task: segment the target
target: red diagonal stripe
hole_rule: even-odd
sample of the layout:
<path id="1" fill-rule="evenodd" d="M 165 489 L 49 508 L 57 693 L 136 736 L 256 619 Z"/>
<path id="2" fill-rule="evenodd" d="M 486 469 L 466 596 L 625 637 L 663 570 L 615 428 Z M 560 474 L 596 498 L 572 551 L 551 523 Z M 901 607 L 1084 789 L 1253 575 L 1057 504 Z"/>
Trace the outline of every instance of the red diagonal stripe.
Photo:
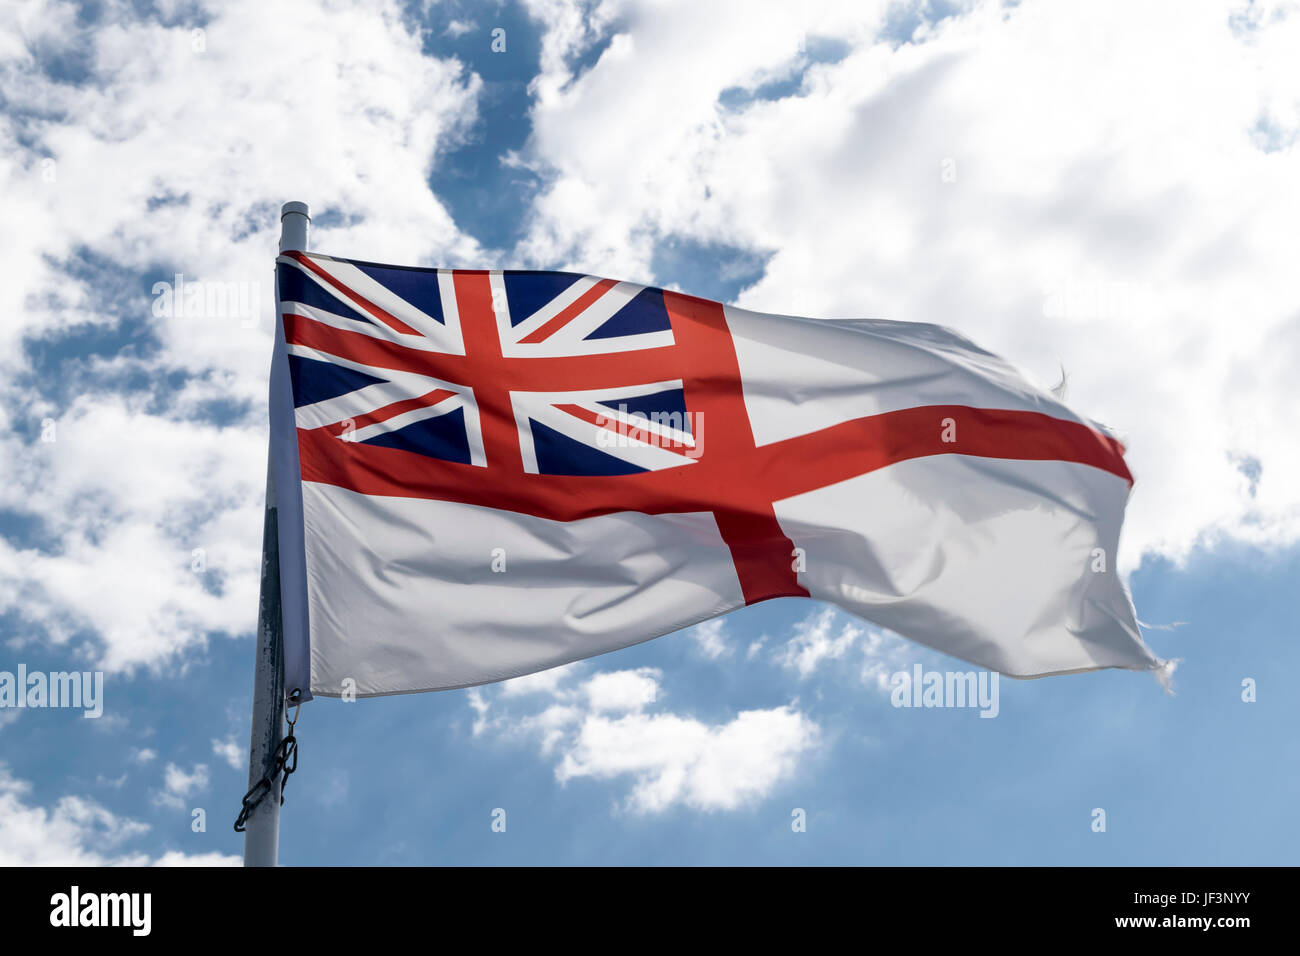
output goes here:
<path id="1" fill-rule="evenodd" d="M 282 254 L 293 259 L 378 318 L 395 331 L 408 334 L 419 335 L 417 331 L 341 282 L 301 252 L 287 251 Z"/>
<path id="2" fill-rule="evenodd" d="M 420 397 L 397 401 L 364 415 L 342 421 L 331 427 L 339 429 L 332 434 L 340 435 L 347 431 L 346 424 L 351 421 L 351 430 L 356 431 L 373 424 L 390 419 L 406 412 L 424 407 L 431 407 L 457 393 L 444 389 L 436 389 Z"/>
<path id="3" fill-rule="evenodd" d="M 602 279 L 596 283 L 576 300 L 547 322 L 519 341 L 523 344 L 533 344 L 544 341 L 575 317 L 590 306 L 616 284 L 616 280 Z"/>

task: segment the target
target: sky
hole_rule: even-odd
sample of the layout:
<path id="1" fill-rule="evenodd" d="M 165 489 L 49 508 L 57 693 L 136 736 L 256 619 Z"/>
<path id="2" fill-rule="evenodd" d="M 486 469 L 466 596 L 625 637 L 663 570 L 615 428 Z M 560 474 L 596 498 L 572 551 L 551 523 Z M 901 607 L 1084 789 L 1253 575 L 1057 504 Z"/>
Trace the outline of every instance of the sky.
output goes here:
<path id="1" fill-rule="evenodd" d="M 812 600 L 778 599 L 623 651 L 495 686 L 382 699 L 309 702 L 296 728 L 302 754 L 284 805 L 279 856 L 283 864 L 1295 864 L 1300 845 L 1292 819 L 1300 789 L 1299 703 L 1284 683 L 1300 664 L 1293 602 L 1300 565 L 1300 457 L 1292 370 L 1300 360 L 1295 224 L 1300 217 L 1300 4 L 1285 2 L 691 2 L 687 0 L 521 0 L 517 2 L 7 2 L 0 16 L 0 671 L 103 671 L 103 716 L 86 720 L 78 709 L 0 709 L 0 864 L 237 864 L 243 841 L 231 828 L 247 778 L 278 206 L 289 199 L 311 203 L 313 251 L 412 266 L 560 269 L 630 279 L 775 313 L 935 322 L 958 330 L 1049 387 L 1064 377 L 1069 405 L 1120 435 L 1136 480 L 1118 558 L 1154 652 L 1180 661 L 1169 694 L 1148 674 L 1115 671 L 999 683 L 998 710 L 893 707 L 891 674 L 973 669 Z M 224 301 L 165 299 L 180 277 L 231 291 Z"/>

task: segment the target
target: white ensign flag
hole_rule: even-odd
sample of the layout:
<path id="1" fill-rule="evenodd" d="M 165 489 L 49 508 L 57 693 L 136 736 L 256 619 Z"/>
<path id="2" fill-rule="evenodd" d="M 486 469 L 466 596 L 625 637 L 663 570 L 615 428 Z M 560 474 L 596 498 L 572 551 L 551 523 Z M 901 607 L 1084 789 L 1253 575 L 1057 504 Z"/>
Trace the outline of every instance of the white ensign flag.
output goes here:
<path id="1" fill-rule="evenodd" d="M 1004 361 L 940 326 L 883 321 L 814 320 L 762 314 L 632 283 L 566 273 L 414 269 L 289 251 L 278 259 L 279 324 L 272 378 L 272 448 L 284 610 L 286 688 L 317 696 L 372 696 L 461 687 L 514 677 L 637 643 L 771 597 L 806 596 L 829 601 L 882 627 L 974 664 L 1020 678 L 1103 668 L 1155 669 L 1163 665 L 1143 642 L 1114 557 L 1132 479 L 1117 440 L 1026 381 Z"/>

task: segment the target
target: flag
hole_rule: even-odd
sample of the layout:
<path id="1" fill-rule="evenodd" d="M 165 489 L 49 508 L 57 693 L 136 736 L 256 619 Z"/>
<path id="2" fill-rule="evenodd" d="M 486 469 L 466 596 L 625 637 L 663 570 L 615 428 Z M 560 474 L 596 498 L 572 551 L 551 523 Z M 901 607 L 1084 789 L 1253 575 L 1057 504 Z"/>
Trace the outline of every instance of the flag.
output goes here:
<path id="1" fill-rule="evenodd" d="M 936 650 L 1010 676 L 1027 677 L 1111 667 L 1152 670 L 1163 664 L 1146 648 L 1114 559 L 1131 481 L 1119 440 L 1029 383 L 1006 362 L 939 325 L 872 320 L 820 320 L 763 314 L 649 286 L 571 273 L 407 268 L 291 251 L 277 259 L 277 334 L 272 374 L 272 467 L 279 540 L 287 689 L 309 696 L 373 696 L 462 687 L 511 678 L 624 647 L 769 599 L 788 595 L 820 599 Z"/>

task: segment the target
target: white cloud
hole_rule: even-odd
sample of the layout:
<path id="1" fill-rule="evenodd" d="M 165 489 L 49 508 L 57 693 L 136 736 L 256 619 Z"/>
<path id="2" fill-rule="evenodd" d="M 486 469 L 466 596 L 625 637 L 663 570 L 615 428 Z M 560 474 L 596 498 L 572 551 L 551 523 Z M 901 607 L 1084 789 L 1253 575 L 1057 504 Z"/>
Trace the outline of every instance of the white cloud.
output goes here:
<path id="1" fill-rule="evenodd" d="M 531 91 L 542 104 L 554 102 L 562 97 L 572 76 L 570 62 L 572 58 L 587 51 L 595 43 L 606 35 L 611 25 L 619 21 L 631 5 L 620 0 L 523 0 L 524 6 L 538 23 L 545 26 L 540 57 L 541 71 L 532 81 Z"/>
<path id="2" fill-rule="evenodd" d="M 800 757 L 818 741 L 818 725 L 789 706 L 741 712 L 728 723 L 712 726 L 673 714 L 633 714 L 613 719 L 593 715 L 584 720 L 574 745 L 565 755 L 556 774 L 561 781 L 582 777 L 611 779 L 628 776 L 635 782 L 627 804 L 632 811 L 647 813 L 661 812 L 679 803 L 696 810 L 728 810 L 758 800 L 794 772 Z"/>
<path id="3" fill-rule="evenodd" d="M 808 678 L 824 661 L 842 659 L 854 644 L 866 631 L 866 625 L 831 608 L 827 607 L 811 613 L 796 625 L 794 635 L 775 654 L 775 658 L 782 666 L 796 671 L 801 678 Z"/>
<path id="4" fill-rule="evenodd" d="M 146 854 L 125 850 L 122 845 L 148 832 L 148 825 L 117 816 L 96 802 L 84 797 L 64 796 L 49 809 L 29 804 L 30 784 L 13 777 L 5 766 L 0 763 L 0 867 L 55 866 L 238 865 L 238 858 L 214 852 L 194 855 L 172 850 L 153 860 Z"/>
<path id="5" fill-rule="evenodd" d="M 726 624 L 724 618 L 715 618 L 696 625 L 686 630 L 685 634 L 694 641 L 702 655 L 711 660 L 716 660 L 731 653 L 732 649 L 727 643 L 725 637 Z"/>
<path id="6" fill-rule="evenodd" d="M 581 726 L 587 712 L 579 705 L 564 703 L 552 703 L 539 712 L 518 718 L 508 713 L 503 713 L 496 718 L 493 725 L 500 733 L 517 738 L 532 738 L 538 741 L 541 754 L 548 757 L 558 752 L 566 752 L 571 745 L 575 729 Z"/>
<path id="7" fill-rule="evenodd" d="M 241 746 L 237 744 L 232 736 L 222 740 L 212 739 L 212 745 L 214 754 L 220 757 L 234 769 L 238 770 L 248 766 L 245 752 Z"/>
<path id="8" fill-rule="evenodd" d="M 17 557 L 22 616 L 57 643 L 91 622 L 104 639 L 101 664 L 110 671 L 158 662 L 191 645 L 200 645 L 209 631 L 237 634 L 252 628 L 261 551 L 249 530 L 260 523 L 261 476 L 265 468 L 254 427 L 215 429 L 145 412 L 148 395 L 134 400 L 101 394 L 77 399 L 60 420 L 57 441 L 12 449 L 20 472 L 0 495 L 0 505 L 40 516 L 46 530 L 62 544 L 56 552 L 27 551 L 17 555 L 0 543 L 0 563 L 5 552 Z"/>
<path id="9" fill-rule="evenodd" d="M 163 27 L 122 2 L 106 5 L 101 22 L 81 23 L 69 4 L 25 0 L 0 10 L 0 76 L 7 107 L 0 119 L 0 203 L 21 229 L 0 230 L 0 259 L 6 266 L 0 302 L 0 507 L 38 520 L 44 545 L 22 548 L 0 541 L 0 612 L 16 612 L 25 630 L 15 639 L 60 642 L 94 635 L 82 653 L 110 671 L 167 665 L 214 633 L 245 634 L 254 628 L 265 452 L 264 404 L 277 206 L 286 199 L 307 199 L 322 218 L 314 228 L 314 246 L 396 261 L 473 262 L 478 246 L 461 234 L 426 182 L 438 151 L 457 141 L 476 114 L 479 80 L 454 60 L 427 57 L 396 3 L 229 2 L 208 9 L 198 44 L 189 24 Z M 32 388 L 21 339 L 94 330 L 157 340 L 106 358 L 60 362 L 43 389 Z M 146 290 L 180 271 L 188 282 L 233 282 L 256 312 L 253 324 L 235 308 L 218 315 L 157 317 Z M 86 77 L 74 85 L 40 68 L 52 57 L 76 62 Z M 246 404 L 247 412 L 218 425 L 212 403 Z M 39 441 L 42 420 L 54 421 L 54 442 Z M 60 383 L 76 398 L 55 400 Z M 132 380 L 154 383 L 143 389 L 123 387 Z"/>
<path id="10" fill-rule="evenodd" d="M 548 176 L 524 250 L 533 259 L 629 277 L 648 277 L 661 239 L 724 243 L 771 256 L 761 278 L 738 298 L 741 305 L 775 312 L 930 321 L 955 327 L 1050 385 L 1067 369 L 1073 406 L 1121 432 L 1137 479 L 1120 559 L 1127 570 L 1147 551 L 1182 559 L 1194 545 L 1226 536 L 1270 546 L 1300 541 L 1300 446 L 1293 440 L 1290 395 L 1300 354 L 1300 317 L 1290 279 L 1292 238 L 1300 207 L 1293 171 L 1300 142 L 1300 8 L 1297 4 L 1181 3 L 980 3 L 935 25 L 927 5 L 848 2 L 758 5 L 749 2 L 624 4 L 600 21 L 617 32 L 594 67 L 573 79 L 574 52 L 591 42 L 575 24 L 589 5 L 555 1 L 535 6 L 555 13 L 530 143 L 520 161 Z M 798 36 L 839 38 L 846 55 L 837 62 L 813 62 L 796 48 Z M 794 84 L 776 99 L 753 95 L 783 76 Z M 899 22 L 918 21 L 915 43 L 899 43 Z"/>
<path id="11" fill-rule="evenodd" d="M 467 702 L 476 715 L 472 725 L 472 732 L 476 736 L 486 731 L 489 725 L 489 719 L 490 703 L 487 699 L 483 689 L 479 687 L 471 687 L 466 692 Z"/>
<path id="12" fill-rule="evenodd" d="M 507 697 L 520 696 L 541 693 L 552 693 L 566 680 L 582 667 L 582 663 L 574 663 L 537 672 L 500 683 L 500 692 Z"/>
<path id="13" fill-rule="evenodd" d="M 157 752 L 149 748 L 142 748 L 132 752 L 132 759 L 136 762 L 142 764 L 148 763 L 157 758 Z"/>
<path id="14" fill-rule="evenodd" d="M 883 694 L 889 694 L 891 689 L 890 679 L 893 674 L 909 667 L 917 661 L 919 656 L 933 653 L 914 644 L 890 632 L 869 626 L 860 644 L 861 654 L 861 665 L 859 675 L 863 683 L 873 686 Z"/>
<path id="15" fill-rule="evenodd" d="M 155 793 L 154 800 L 156 804 L 174 809 L 184 809 L 189 798 L 206 789 L 209 784 L 209 771 L 205 764 L 195 764 L 188 773 L 174 763 L 168 763 L 164 772 L 164 790 Z"/>
<path id="16" fill-rule="evenodd" d="M 639 712 L 656 700 L 661 672 L 650 668 L 598 673 L 585 682 L 583 687 L 590 710 L 601 713 Z"/>
<path id="17" fill-rule="evenodd" d="M 781 666 L 796 672 L 801 679 L 806 679 L 816 672 L 824 663 L 851 659 L 855 655 L 859 661 L 858 676 L 861 681 L 887 694 L 890 688 L 889 679 L 891 675 L 915 662 L 919 653 L 929 653 L 893 633 L 866 623 L 833 607 L 828 606 L 811 612 L 796 624 L 792 636 L 773 652 L 772 659 Z M 750 647 L 754 654 L 762 644 L 760 640 Z"/>
<path id="18" fill-rule="evenodd" d="M 572 686 L 557 685 L 530 711 L 521 713 L 519 697 L 481 692 L 470 702 L 477 714 L 475 733 L 493 732 L 508 739 L 537 742 L 542 756 L 557 758 L 556 775 L 561 782 L 584 778 L 624 781 L 629 789 L 622 805 L 633 813 L 659 813 L 678 805 L 701 811 L 729 810 L 761 800 L 795 772 L 800 760 L 822 739 L 819 725 L 792 705 L 740 712 L 730 719 L 713 725 L 689 716 L 650 709 L 660 696 L 658 670 L 644 669 L 598 673 Z"/>

